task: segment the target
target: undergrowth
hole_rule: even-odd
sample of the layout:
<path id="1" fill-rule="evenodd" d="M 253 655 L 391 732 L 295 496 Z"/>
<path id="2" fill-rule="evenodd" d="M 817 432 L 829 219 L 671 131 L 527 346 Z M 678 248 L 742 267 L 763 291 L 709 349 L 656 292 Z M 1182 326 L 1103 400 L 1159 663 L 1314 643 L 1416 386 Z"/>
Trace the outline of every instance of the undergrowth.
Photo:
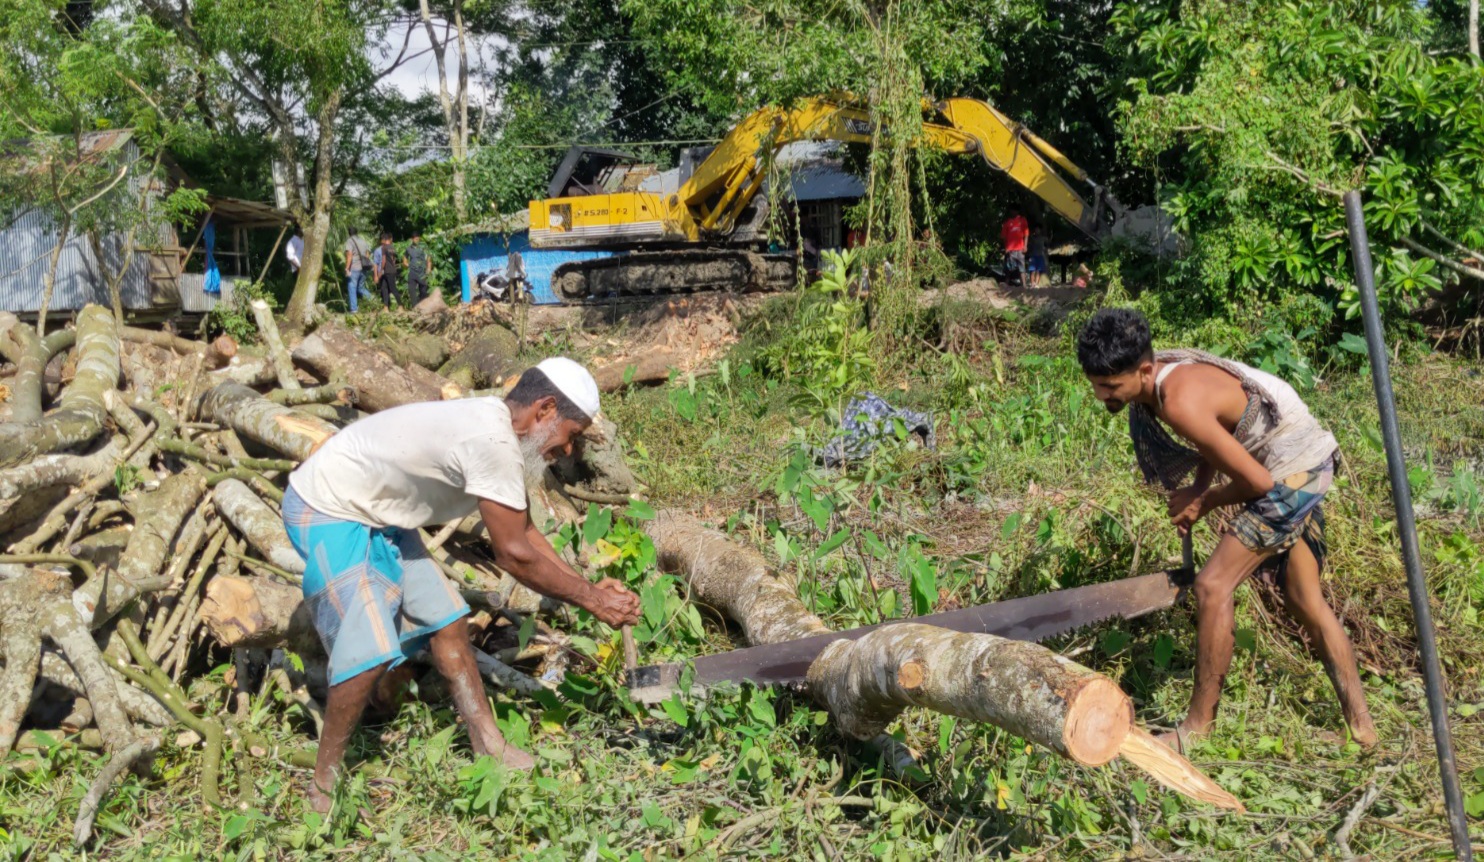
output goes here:
<path id="1" fill-rule="evenodd" d="M 413 700 L 356 735 L 348 762 L 357 763 L 330 818 L 310 814 L 300 793 L 308 772 L 238 750 L 234 807 L 205 811 L 196 797 L 199 751 L 168 742 L 150 779 L 125 778 L 99 818 L 103 853 L 120 858 L 260 858 L 307 857 L 560 859 L 777 858 L 801 859 L 1140 858 L 1331 858 L 1335 830 L 1371 783 L 1383 789 L 1349 838 L 1353 850 L 1380 858 L 1442 854 L 1446 833 L 1370 382 L 1362 363 L 1324 355 L 1307 358 L 1314 378 L 1301 390 L 1346 454 L 1328 503 L 1331 555 L 1326 589 L 1354 637 L 1382 744 L 1372 753 L 1347 743 L 1329 684 L 1266 589 L 1251 584 L 1238 592 L 1237 653 L 1214 734 L 1195 748 L 1192 759 L 1249 807 L 1249 816 L 1222 815 L 1156 787 L 1126 764 L 1085 770 L 994 728 L 910 710 L 893 731 L 919 758 L 905 774 L 889 769 L 881 752 L 842 738 L 809 702 L 786 692 L 742 690 L 644 708 L 630 702 L 619 680 L 616 634 L 583 618 L 573 643 L 597 663 L 547 697 L 494 699 L 503 733 L 538 756 L 537 772 L 518 776 L 471 754 L 447 702 Z M 842 293 L 774 299 L 713 374 L 611 396 L 604 410 L 621 428 L 653 507 L 685 508 L 764 550 L 826 621 L 839 628 L 1159 570 L 1178 561 L 1178 542 L 1158 497 L 1138 484 L 1123 423 L 1092 398 L 1059 328 L 1005 314 L 944 314 L 922 349 L 840 373 L 813 349 L 849 359 L 851 342 L 800 343 L 852 309 Z M 1484 603 L 1484 500 L 1478 473 L 1484 429 L 1484 382 L 1476 365 L 1420 353 L 1394 367 L 1461 769 L 1474 818 L 1484 814 L 1484 645 L 1478 614 Z M 684 601 L 683 584 L 652 569 L 652 550 L 637 527 L 653 510 L 639 504 L 618 512 L 592 506 L 584 528 L 566 531 L 602 569 L 642 592 L 641 658 L 656 661 L 731 647 L 724 622 Z M 1167 726 L 1180 718 L 1192 683 L 1194 619 L 1184 608 L 1065 635 L 1048 645 L 1115 678 L 1134 699 L 1141 723 Z M 67 855 L 70 819 L 97 759 L 61 743 L 0 777 L 0 845 L 12 859 Z M 844 471 L 822 469 L 812 453 L 830 439 L 851 387 L 869 385 L 893 402 L 935 414 L 937 449 L 889 433 L 867 459 Z M 288 748 L 307 743 L 307 717 L 275 695 L 255 703 L 246 726 Z M 223 667 L 198 681 L 191 695 L 206 709 L 224 708 Z M 1163 331 L 1162 342 L 1217 347 L 1192 331 Z M 1196 553 L 1209 554 L 1216 538 L 1202 527 Z"/>

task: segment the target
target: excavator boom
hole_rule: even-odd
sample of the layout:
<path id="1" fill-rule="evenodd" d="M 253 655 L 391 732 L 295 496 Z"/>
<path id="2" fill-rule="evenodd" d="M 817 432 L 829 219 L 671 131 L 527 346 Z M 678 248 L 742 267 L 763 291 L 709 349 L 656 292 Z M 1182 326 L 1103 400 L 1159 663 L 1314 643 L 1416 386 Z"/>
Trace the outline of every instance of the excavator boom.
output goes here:
<path id="1" fill-rule="evenodd" d="M 713 248 L 738 241 L 738 228 L 765 182 L 770 153 L 791 142 L 829 140 L 864 144 L 892 130 L 878 127 L 868 108 L 850 96 L 805 98 L 787 107 L 769 106 L 738 122 L 680 186 L 669 193 L 631 188 L 530 202 L 530 240 L 534 247 L 575 249 L 656 248 L 625 255 L 623 259 L 567 263 L 554 270 L 552 285 L 558 295 L 574 300 L 594 294 L 704 290 L 733 285 L 738 272 L 754 275 L 744 286 L 771 287 L 787 269 L 780 261 L 742 248 Z M 936 103 L 924 102 L 924 121 L 914 145 L 930 146 L 953 154 L 978 155 L 1096 241 L 1105 239 L 1123 210 L 1116 200 L 1059 150 L 981 100 L 955 98 Z M 1073 183 L 1086 183 L 1092 198 L 1090 203 L 1079 194 Z"/>

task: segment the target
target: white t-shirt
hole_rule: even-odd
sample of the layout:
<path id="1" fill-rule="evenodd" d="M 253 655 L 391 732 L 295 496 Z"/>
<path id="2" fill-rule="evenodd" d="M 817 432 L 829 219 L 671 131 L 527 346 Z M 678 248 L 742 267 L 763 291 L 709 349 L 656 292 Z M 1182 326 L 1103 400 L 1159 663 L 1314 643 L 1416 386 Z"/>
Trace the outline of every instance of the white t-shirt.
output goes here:
<path id="1" fill-rule="evenodd" d="M 326 515 L 379 528 L 392 526 L 410 529 L 459 520 L 474 512 L 481 497 L 523 511 L 527 506 L 522 455 L 508 409 L 500 398 L 490 397 L 409 404 L 381 412 L 357 421 L 334 435 L 288 477 L 290 485 L 310 507 Z"/>

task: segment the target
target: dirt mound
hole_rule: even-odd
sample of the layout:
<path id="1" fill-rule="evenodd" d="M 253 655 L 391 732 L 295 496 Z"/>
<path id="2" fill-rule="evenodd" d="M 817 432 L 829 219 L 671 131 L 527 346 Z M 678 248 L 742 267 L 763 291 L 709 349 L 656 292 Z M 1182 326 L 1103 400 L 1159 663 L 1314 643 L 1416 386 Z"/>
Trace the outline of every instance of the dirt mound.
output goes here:
<path id="1" fill-rule="evenodd" d="M 1084 302 L 1093 293 L 1087 289 L 1068 286 L 1044 286 L 1035 288 L 1002 284 L 993 278 L 984 277 L 959 282 L 940 289 L 922 291 L 918 296 L 919 305 L 928 308 L 942 302 L 966 301 L 982 303 L 997 309 L 1007 309 L 1019 306 L 1063 316 L 1072 308 Z"/>

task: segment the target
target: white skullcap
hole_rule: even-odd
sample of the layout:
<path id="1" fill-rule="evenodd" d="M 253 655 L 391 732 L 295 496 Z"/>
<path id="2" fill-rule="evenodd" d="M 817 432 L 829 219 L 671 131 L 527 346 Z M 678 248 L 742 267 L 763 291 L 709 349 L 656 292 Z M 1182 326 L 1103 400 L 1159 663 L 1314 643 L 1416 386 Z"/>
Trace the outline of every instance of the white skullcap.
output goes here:
<path id="1" fill-rule="evenodd" d="M 599 389 L 592 375 L 580 364 L 566 357 L 553 357 L 544 360 L 536 366 L 568 400 L 587 415 L 589 419 L 596 417 L 599 411 Z"/>

